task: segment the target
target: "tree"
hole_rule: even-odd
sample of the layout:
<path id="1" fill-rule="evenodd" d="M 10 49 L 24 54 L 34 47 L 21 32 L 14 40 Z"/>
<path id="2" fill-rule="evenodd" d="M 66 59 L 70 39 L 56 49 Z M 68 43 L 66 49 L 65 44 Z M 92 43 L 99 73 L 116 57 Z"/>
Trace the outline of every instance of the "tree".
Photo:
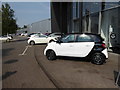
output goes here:
<path id="1" fill-rule="evenodd" d="M 11 8 L 9 4 L 8 3 L 4 3 L 6 4 L 2 5 L 2 35 L 4 35 L 8 33 L 13 34 L 11 33 L 16 33 L 16 31 L 18 27 L 17 23 L 16 25 L 16 20 L 14 14 L 14 10 L 12 9 Z"/>
<path id="2" fill-rule="evenodd" d="M 23 28 L 27 28 L 27 26 L 25 24 Z"/>

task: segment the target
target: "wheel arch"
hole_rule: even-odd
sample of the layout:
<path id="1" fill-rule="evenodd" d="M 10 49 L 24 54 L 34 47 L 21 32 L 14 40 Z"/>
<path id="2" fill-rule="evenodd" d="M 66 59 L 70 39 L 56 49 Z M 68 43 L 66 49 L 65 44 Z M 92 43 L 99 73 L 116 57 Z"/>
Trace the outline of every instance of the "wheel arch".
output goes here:
<path id="1" fill-rule="evenodd" d="M 45 56 L 46 54 L 46 53 L 50 51 L 54 51 L 56 55 L 56 52 L 52 49 L 48 49 L 47 51 L 46 49 Z"/>
<path id="2" fill-rule="evenodd" d="M 104 54 L 102 52 L 96 51 L 96 52 L 92 54 L 91 58 L 90 62 L 91 60 L 91 63 L 98 65 L 101 65 L 105 63 L 106 62 L 106 58 Z M 94 57 L 94 55 L 98 55 L 96 54 L 100 55 L 98 54 L 103 55 L 98 59 L 96 60 Z M 101 58 L 101 59 L 100 60 L 100 58 Z"/>
<path id="3" fill-rule="evenodd" d="M 92 57 L 91 56 L 96 53 L 101 53 L 104 57 L 106 60 L 106 56 L 101 52 L 103 51 L 97 50 L 95 51 L 91 51 L 86 57 L 91 59 Z"/>
<path id="4" fill-rule="evenodd" d="M 53 39 L 50 39 L 49 42 L 49 43 L 56 40 Z"/>
<path id="5" fill-rule="evenodd" d="M 29 43 L 34 42 L 34 44 L 36 44 L 34 40 L 32 40 L 28 43 L 31 44 Z"/>

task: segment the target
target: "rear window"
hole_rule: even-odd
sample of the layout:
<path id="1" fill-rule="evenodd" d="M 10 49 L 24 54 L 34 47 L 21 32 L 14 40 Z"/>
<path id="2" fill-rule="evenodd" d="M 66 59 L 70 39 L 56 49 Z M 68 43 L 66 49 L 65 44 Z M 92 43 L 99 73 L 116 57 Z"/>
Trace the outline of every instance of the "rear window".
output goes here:
<path id="1" fill-rule="evenodd" d="M 102 42 L 103 40 L 103 38 L 101 36 L 97 35 L 90 35 L 91 37 L 94 41 L 95 42 Z"/>

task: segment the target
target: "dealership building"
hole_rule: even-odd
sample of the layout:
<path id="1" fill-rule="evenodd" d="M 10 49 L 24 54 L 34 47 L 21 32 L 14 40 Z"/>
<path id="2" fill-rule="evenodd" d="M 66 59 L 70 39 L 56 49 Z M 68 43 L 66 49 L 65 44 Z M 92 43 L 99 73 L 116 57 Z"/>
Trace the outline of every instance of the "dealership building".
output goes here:
<path id="1" fill-rule="evenodd" d="M 105 44 L 106 42 L 107 47 L 113 47 L 120 46 L 120 39 L 119 41 L 120 35 L 120 2 L 51 2 L 51 28 L 52 32 L 70 33 L 89 33 L 100 34 L 105 40 Z"/>
<path id="2" fill-rule="evenodd" d="M 28 29 L 28 33 L 39 33 L 37 32 L 44 33 L 51 33 L 51 19 L 46 19 L 36 22 L 33 23 L 27 26 L 29 30 Z"/>
<path id="3" fill-rule="evenodd" d="M 25 25 L 28 27 L 23 29 L 17 30 L 17 34 L 19 34 L 27 32 L 28 34 L 33 33 L 51 33 L 51 19 L 49 18 L 47 19 L 42 20 L 35 22 L 31 23 L 33 24 Z"/>

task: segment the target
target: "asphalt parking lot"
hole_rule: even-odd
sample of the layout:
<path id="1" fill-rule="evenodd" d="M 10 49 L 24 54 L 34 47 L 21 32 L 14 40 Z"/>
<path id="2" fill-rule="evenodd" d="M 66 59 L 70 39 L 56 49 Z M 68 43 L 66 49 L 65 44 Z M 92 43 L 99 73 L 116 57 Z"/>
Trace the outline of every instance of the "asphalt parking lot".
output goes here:
<path id="1" fill-rule="evenodd" d="M 96 65 L 89 62 L 86 62 L 84 59 L 76 58 L 60 57 L 56 60 L 50 61 L 49 62 L 43 54 L 43 52 L 46 46 L 46 44 L 39 45 L 29 46 L 26 41 L 26 37 L 15 37 L 15 40 L 11 41 L 13 42 L 3 43 L 2 50 L 2 84 L 3 88 L 119 88 L 115 85 L 114 76 L 114 72 L 117 71 L 118 71 L 118 56 L 119 55 L 110 53 L 109 55 L 109 59 L 107 61 L 104 65 Z"/>

